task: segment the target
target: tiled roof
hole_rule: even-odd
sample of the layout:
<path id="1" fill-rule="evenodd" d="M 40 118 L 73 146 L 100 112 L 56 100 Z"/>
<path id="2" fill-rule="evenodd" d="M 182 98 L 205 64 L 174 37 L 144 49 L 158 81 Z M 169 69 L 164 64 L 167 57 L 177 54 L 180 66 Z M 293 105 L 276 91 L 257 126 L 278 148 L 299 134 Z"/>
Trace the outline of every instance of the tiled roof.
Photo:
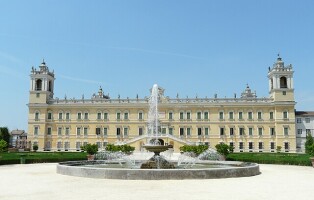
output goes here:
<path id="1" fill-rule="evenodd" d="M 304 117 L 309 116 L 314 116 L 314 111 L 296 111 L 295 114 L 297 116 L 306 116 Z"/>

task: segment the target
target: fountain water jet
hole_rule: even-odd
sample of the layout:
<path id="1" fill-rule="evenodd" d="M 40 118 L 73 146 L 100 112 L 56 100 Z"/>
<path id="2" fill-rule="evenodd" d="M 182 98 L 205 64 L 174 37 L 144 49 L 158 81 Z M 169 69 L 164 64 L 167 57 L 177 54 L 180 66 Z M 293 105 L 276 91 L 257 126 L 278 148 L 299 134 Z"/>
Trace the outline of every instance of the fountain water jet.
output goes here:
<path id="1" fill-rule="evenodd" d="M 151 95 L 149 99 L 148 125 L 148 130 L 147 135 L 148 133 L 149 138 L 147 142 L 143 147 L 147 150 L 151 152 L 154 152 L 154 156 L 144 163 L 141 166 L 142 169 L 173 169 L 175 168 L 174 164 L 171 163 L 164 158 L 165 157 L 160 156 L 160 153 L 165 151 L 169 149 L 169 146 L 167 146 L 161 145 L 158 139 L 159 133 L 159 126 L 158 97 L 159 93 L 157 84 L 154 84 L 152 90 Z"/>

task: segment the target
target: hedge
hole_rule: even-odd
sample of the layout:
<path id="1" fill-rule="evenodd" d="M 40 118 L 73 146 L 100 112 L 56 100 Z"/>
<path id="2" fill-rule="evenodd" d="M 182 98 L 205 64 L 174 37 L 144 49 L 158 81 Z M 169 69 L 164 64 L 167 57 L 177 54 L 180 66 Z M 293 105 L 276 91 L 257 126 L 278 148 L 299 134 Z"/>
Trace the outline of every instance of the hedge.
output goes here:
<path id="1" fill-rule="evenodd" d="M 235 161 L 252 162 L 262 164 L 277 164 L 290 165 L 294 165 L 311 166 L 310 156 L 306 154 L 285 153 L 232 153 L 227 156 L 227 160 L 231 161 Z"/>

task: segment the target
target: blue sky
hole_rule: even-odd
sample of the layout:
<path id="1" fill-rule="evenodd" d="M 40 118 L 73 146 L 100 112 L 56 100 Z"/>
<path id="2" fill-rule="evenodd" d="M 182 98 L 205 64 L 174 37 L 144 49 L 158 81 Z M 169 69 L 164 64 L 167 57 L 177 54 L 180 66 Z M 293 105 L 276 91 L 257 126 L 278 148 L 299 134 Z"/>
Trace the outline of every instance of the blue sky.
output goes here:
<path id="1" fill-rule="evenodd" d="M 151 1 L 147 0 L 95 0 L 91 1 L 69 0 L 65 1 L 47 0 L 30 0 L 26 1 L 10 0 L 2 0 L 0 6 L 0 126 L 6 126 L 10 129 L 27 129 L 29 81 L 31 66 L 38 67 L 44 57 L 49 68 L 54 70 L 56 75 L 55 88 L 55 97 L 79 98 L 84 94 L 87 99 L 101 86 L 113 99 L 117 96 L 135 98 L 137 93 L 140 97 L 149 96 L 149 89 L 156 83 L 163 87 L 167 96 L 175 97 L 178 92 L 180 97 L 207 97 L 213 97 L 216 92 L 219 97 L 233 97 L 234 93 L 239 94 L 245 89 L 247 82 L 259 97 L 268 97 L 268 84 L 267 75 L 268 67 L 274 63 L 279 52 L 286 64 L 292 64 L 295 71 L 295 91 L 298 110 L 314 110 L 313 66 L 314 60 L 314 1 L 308 0 L 297 1 L 293 0 L 228 0 L 172 0 Z"/>

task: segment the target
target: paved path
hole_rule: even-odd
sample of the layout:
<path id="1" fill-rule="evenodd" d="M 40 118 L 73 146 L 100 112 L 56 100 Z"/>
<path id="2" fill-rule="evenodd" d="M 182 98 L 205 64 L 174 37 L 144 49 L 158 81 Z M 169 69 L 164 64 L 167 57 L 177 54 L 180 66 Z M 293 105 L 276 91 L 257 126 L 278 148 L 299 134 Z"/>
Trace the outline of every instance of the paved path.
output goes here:
<path id="1" fill-rule="evenodd" d="M 152 200 L 192 200 L 213 199 L 222 200 L 226 199 L 231 200 L 296 200 L 309 200 L 314 199 L 314 168 L 310 167 L 272 165 L 260 165 L 262 174 L 253 177 L 222 179 L 198 180 L 179 180 L 155 181 L 117 180 L 95 179 L 74 177 L 56 174 L 56 164 L 29 164 L 27 165 L 12 165 L 0 166 L 0 200 L 15 200 L 19 199 L 24 200 L 66 200 L 70 199 L 83 200 L 87 199 L 92 200 L 104 199 L 109 200 L 120 200 L 124 199 L 131 200 L 139 200 L 143 199 Z"/>

